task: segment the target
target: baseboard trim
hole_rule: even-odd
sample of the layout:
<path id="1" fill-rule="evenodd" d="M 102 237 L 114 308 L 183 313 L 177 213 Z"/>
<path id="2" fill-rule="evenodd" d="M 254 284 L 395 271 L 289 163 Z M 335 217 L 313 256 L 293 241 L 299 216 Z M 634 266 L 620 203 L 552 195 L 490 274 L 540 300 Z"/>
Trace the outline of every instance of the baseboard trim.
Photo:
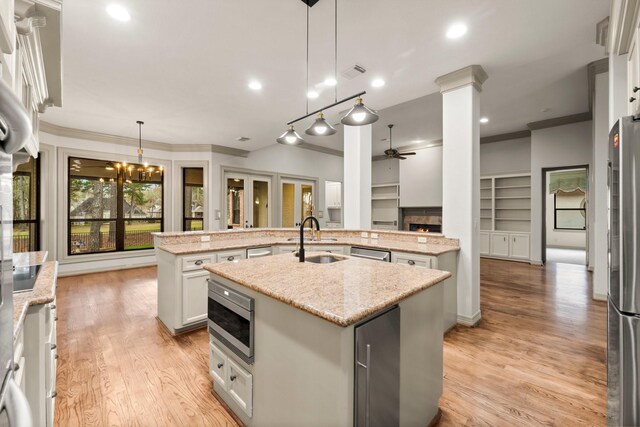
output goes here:
<path id="1" fill-rule="evenodd" d="M 442 411 L 439 407 L 438 410 L 436 414 L 432 419 L 427 426 L 428 427 L 434 427 L 439 424 L 440 421 L 442 417 Z"/>
<path id="2" fill-rule="evenodd" d="M 108 267 L 92 268 L 63 272 L 59 273 L 57 277 L 67 277 L 105 272 L 114 271 L 135 269 L 139 268 L 143 268 L 157 265 L 157 263 L 153 262 L 151 263 L 143 263 L 138 265 L 124 266 L 126 267 L 118 266 Z"/>
<path id="3" fill-rule="evenodd" d="M 514 262 L 527 263 L 532 262 L 528 259 L 521 259 L 505 257 L 494 256 L 486 255 L 480 255 L 481 258 L 492 259 L 500 260 L 505 261 L 510 261 Z"/>
<path id="4" fill-rule="evenodd" d="M 593 300 L 600 301 L 607 301 L 608 297 L 608 295 L 607 294 L 603 294 L 597 293 L 594 292 L 593 296 Z"/>
<path id="5" fill-rule="evenodd" d="M 457 319 L 457 323 L 460 325 L 468 327 L 473 327 L 477 326 L 481 319 L 481 314 L 480 309 L 478 312 L 471 317 L 466 316 L 458 314 Z"/>
<path id="6" fill-rule="evenodd" d="M 541 262 L 543 261 L 532 260 L 530 261 L 530 265 L 538 266 L 542 266 L 545 265 Z"/>

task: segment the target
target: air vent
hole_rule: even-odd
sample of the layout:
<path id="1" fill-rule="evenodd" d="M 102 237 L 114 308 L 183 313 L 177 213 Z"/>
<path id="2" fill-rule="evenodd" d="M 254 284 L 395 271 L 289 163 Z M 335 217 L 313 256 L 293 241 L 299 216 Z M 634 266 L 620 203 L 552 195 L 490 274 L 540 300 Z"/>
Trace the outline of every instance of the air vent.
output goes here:
<path id="1" fill-rule="evenodd" d="M 237 141 L 242 142 L 248 141 L 252 138 L 241 136 L 236 138 Z"/>
<path id="2" fill-rule="evenodd" d="M 351 80 L 365 73 L 366 69 L 362 66 L 357 64 L 354 64 L 354 65 L 342 71 L 341 74 L 344 77 L 349 80 Z"/>

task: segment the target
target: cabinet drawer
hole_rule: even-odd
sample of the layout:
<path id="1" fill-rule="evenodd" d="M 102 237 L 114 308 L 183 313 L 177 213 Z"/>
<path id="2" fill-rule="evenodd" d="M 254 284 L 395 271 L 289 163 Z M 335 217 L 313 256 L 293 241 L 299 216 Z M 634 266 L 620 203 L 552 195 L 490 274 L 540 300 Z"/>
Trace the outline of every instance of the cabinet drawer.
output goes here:
<path id="1" fill-rule="evenodd" d="M 281 246 L 277 247 L 277 251 L 279 254 L 292 253 L 296 252 L 296 246 L 288 245 L 284 245 L 286 246 Z"/>
<path id="2" fill-rule="evenodd" d="M 227 385 L 228 371 L 228 363 L 226 355 L 212 343 L 210 343 L 210 374 L 213 379 L 215 383 L 224 389 L 226 389 Z"/>
<path id="3" fill-rule="evenodd" d="M 215 263 L 215 254 L 201 254 L 203 255 L 184 257 L 182 260 L 182 271 L 187 271 L 200 270 L 204 264 L 211 263 Z"/>
<path id="4" fill-rule="evenodd" d="M 392 258 L 393 262 L 399 264 L 404 264 L 414 266 L 418 266 L 428 268 L 436 268 L 438 262 L 434 263 L 432 258 L 428 256 L 414 254 L 398 253 L 393 253 Z"/>
<path id="5" fill-rule="evenodd" d="M 228 391 L 230 395 L 234 400 L 250 418 L 252 415 L 252 375 L 229 358 L 228 361 Z"/>
<path id="6" fill-rule="evenodd" d="M 236 262 L 240 260 L 245 259 L 245 251 L 241 250 L 237 251 L 235 251 L 221 252 L 217 254 L 217 262 Z"/>

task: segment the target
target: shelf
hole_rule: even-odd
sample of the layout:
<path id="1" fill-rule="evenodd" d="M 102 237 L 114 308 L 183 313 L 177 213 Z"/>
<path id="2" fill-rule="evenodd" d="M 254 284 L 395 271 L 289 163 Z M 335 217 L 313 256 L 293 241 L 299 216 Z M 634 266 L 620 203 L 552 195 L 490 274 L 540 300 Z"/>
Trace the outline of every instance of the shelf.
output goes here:
<path id="1" fill-rule="evenodd" d="M 530 222 L 530 219 L 512 218 L 497 218 L 494 220 L 499 221 L 517 221 L 526 222 Z"/>
<path id="2" fill-rule="evenodd" d="M 497 207 L 494 209 L 499 210 L 531 210 L 531 208 L 503 208 Z"/>
<path id="3" fill-rule="evenodd" d="M 531 199 L 531 196 L 505 196 L 501 197 L 495 197 L 496 200 L 511 199 Z"/>
<path id="4" fill-rule="evenodd" d="M 480 201 L 481 200 L 492 200 L 492 199 L 490 196 L 489 198 L 485 197 L 481 197 Z"/>
<path id="5" fill-rule="evenodd" d="M 395 196 L 380 196 L 376 197 L 372 197 L 371 199 L 372 201 L 379 200 L 399 200 L 399 197 Z"/>
<path id="6" fill-rule="evenodd" d="M 513 186 L 501 186 L 499 187 L 497 186 L 494 188 L 499 189 L 505 189 L 522 188 L 531 188 L 531 185 L 517 185 Z"/>
<path id="7" fill-rule="evenodd" d="M 480 219 L 485 219 L 490 220 L 493 218 L 491 217 L 482 217 L 481 215 Z"/>

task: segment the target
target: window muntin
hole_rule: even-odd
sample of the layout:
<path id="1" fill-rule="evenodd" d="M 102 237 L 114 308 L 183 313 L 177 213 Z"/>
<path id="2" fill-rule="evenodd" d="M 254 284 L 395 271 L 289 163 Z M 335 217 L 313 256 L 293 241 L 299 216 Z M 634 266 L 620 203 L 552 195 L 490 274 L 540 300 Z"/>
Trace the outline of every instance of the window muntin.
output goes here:
<path id="1" fill-rule="evenodd" d="M 40 249 L 40 196 L 39 192 L 40 184 L 40 159 L 34 159 L 32 156 L 27 163 L 19 165 L 13 175 L 13 252 L 25 252 L 36 251 Z"/>
<path id="2" fill-rule="evenodd" d="M 578 189 L 572 192 L 557 191 L 554 196 L 554 229 L 559 230 L 586 230 L 586 193 Z"/>

